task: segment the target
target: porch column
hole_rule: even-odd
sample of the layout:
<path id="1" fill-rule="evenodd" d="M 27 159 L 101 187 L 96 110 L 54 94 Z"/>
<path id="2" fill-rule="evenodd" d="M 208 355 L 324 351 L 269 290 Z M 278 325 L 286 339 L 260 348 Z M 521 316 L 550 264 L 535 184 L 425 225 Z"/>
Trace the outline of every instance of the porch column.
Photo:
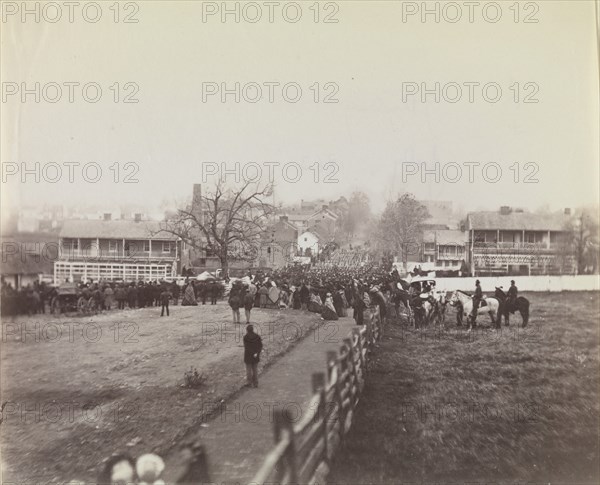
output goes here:
<path id="1" fill-rule="evenodd" d="M 149 245 L 148 260 L 152 259 L 151 258 L 152 252 L 152 241 L 153 240 L 149 239 Z"/>
<path id="2" fill-rule="evenodd" d="M 81 256 L 81 242 L 80 238 L 77 238 L 78 243 L 77 248 L 78 246 L 78 256 Z"/>
<path id="3" fill-rule="evenodd" d="M 97 253 L 96 255 L 99 259 L 101 256 L 101 252 L 100 247 L 99 238 L 96 238 L 96 244 L 97 244 L 96 248 Z"/>
<path id="4" fill-rule="evenodd" d="M 124 259 L 126 255 L 125 254 L 125 238 L 123 238 L 122 241 L 122 256 Z"/>
<path id="5" fill-rule="evenodd" d="M 472 229 L 471 232 L 470 253 L 470 258 L 471 276 L 475 277 L 475 269 L 474 250 L 474 229 Z"/>
<path id="6" fill-rule="evenodd" d="M 550 245 L 550 235 L 551 231 L 548 231 L 547 234 L 548 238 L 547 239 L 547 247 L 549 250 L 551 246 Z"/>

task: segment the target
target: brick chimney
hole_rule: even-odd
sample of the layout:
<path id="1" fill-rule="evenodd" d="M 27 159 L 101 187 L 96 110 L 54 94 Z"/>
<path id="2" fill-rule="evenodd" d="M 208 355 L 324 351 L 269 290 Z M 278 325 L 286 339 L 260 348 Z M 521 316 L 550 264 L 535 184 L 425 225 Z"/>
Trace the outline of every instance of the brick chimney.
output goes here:
<path id="1" fill-rule="evenodd" d="M 110 221 L 112 217 L 112 214 L 110 213 L 104 213 L 103 216 L 103 220 L 106 221 Z"/>
<path id="2" fill-rule="evenodd" d="M 135 213 L 134 216 L 134 221 L 136 222 L 140 222 L 142 219 L 142 214 L 140 213 Z"/>
<path id="3" fill-rule="evenodd" d="M 503 215 L 507 215 L 511 213 L 512 211 L 510 206 L 501 206 L 500 209 L 500 214 Z"/>
<path id="4" fill-rule="evenodd" d="M 284 215 L 280 216 L 280 221 L 283 222 L 288 222 L 289 220 L 288 216 L 287 215 Z"/>
<path id="5" fill-rule="evenodd" d="M 571 215 L 571 208 L 565 208 L 564 211 L 564 215 Z"/>

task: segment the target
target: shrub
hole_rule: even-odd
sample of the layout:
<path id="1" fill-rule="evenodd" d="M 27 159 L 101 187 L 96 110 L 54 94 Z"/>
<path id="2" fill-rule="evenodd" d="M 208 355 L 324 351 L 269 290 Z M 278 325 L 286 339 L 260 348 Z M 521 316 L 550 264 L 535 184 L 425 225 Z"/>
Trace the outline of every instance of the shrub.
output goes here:
<path id="1" fill-rule="evenodd" d="M 204 374 L 200 374 L 195 367 L 191 367 L 190 370 L 184 373 L 184 387 L 196 389 L 201 387 L 204 384 L 205 378 Z"/>

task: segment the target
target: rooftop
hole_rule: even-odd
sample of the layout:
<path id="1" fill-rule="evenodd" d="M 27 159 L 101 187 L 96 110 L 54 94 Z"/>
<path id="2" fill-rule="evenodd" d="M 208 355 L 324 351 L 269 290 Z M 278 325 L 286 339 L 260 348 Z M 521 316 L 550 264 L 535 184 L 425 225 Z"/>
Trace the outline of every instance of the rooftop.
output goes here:
<path id="1" fill-rule="evenodd" d="M 468 214 L 469 229 L 478 230 L 513 230 L 518 231 L 522 230 L 533 231 L 565 231 L 565 224 L 569 221 L 571 216 L 562 213 L 546 214 L 542 214 L 526 212 L 518 212 L 502 213 L 495 211 L 483 211 L 481 212 L 472 212 Z"/>
<path id="2" fill-rule="evenodd" d="M 467 240 L 468 233 L 458 230 L 424 230 L 424 241 L 429 243 L 438 241 L 437 242 L 438 245 L 464 245 Z"/>
<path id="3" fill-rule="evenodd" d="M 161 230 L 161 223 L 158 221 L 148 221 L 116 220 L 65 220 L 62 228 L 60 232 L 60 237 L 65 238 L 133 239 L 177 240 L 177 237 Z"/>

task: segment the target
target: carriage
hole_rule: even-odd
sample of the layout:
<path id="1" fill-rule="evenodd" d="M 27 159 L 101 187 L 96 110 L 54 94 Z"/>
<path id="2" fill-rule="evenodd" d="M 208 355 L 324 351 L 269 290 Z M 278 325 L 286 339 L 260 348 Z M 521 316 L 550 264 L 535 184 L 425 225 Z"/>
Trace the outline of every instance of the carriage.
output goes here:
<path id="1" fill-rule="evenodd" d="M 52 314 L 64 314 L 69 312 L 88 313 L 92 313 L 96 311 L 98 306 L 96 301 L 93 296 L 88 295 L 81 290 L 73 283 L 65 283 L 55 288 L 50 303 L 50 310 Z"/>
<path id="2" fill-rule="evenodd" d="M 412 293 L 420 295 L 421 299 L 428 299 L 431 294 L 436 293 L 436 280 L 431 277 L 423 276 L 425 277 L 416 277 L 411 280 L 409 284 L 409 292 L 412 288 Z"/>
<path id="3" fill-rule="evenodd" d="M 414 318 L 416 326 L 433 322 L 437 324 L 443 324 L 445 319 L 446 298 L 444 293 L 437 290 L 435 278 L 427 276 L 420 276 L 412 279 L 409 284 L 408 293 L 412 296 L 411 300 L 416 303 L 415 308 L 413 308 Z"/>

